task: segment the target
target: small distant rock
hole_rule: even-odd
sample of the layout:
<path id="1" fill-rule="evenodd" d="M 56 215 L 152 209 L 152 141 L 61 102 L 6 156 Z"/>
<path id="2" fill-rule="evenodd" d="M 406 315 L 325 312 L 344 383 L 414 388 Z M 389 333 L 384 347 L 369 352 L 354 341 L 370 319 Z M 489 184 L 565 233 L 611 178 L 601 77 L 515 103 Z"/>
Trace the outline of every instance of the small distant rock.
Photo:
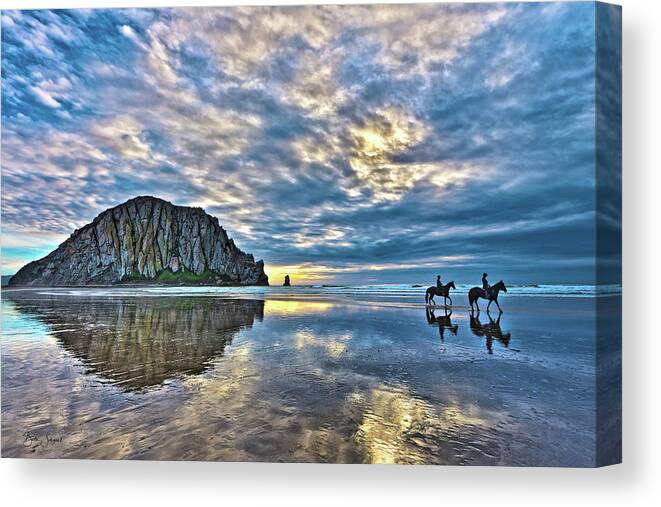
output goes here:
<path id="1" fill-rule="evenodd" d="M 283 286 L 291 286 L 290 280 L 290 276 L 289 275 L 285 275 L 284 280 Z"/>

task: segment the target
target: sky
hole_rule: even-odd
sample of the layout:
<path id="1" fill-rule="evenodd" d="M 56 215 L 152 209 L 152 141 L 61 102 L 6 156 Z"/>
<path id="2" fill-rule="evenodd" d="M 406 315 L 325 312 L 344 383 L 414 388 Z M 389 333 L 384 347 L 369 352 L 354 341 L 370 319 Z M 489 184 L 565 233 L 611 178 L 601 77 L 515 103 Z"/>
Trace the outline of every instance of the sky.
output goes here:
<path id="1" fill-rule="evenodd" d="M 179 205 L 200 206 L 217 218 L 240 248 L 263 260 L 273 284 L 289 272 L 294 283 L 433 283 L 436 276 L 479 285 L 482 272 L 511 283 L 594 283 L 598 230 L 615 239 L 620 231 L 619 208 L 596 214 L 595 148 L 603 144 L 608 157 L 618 157 L 619 130 L 612 130 L 597 144 L 595 126 L 595 7 L 594 3 L 496 4 L 491 3 L 358 6 L 2 11 L 2 274 L 12 274 L 27 262 L 44 256 L 96 215 L 137 195 L 154 195 Z M 614 92 L 602 118 L 619 119 L 620 96 Z M 612 30 L 619 14 L 610 12 L 604 31 Z M 613 249 L 604 265 L 616 266 L 618 253 Z M 619 91 L 605 76 L 604 89 Z"/>

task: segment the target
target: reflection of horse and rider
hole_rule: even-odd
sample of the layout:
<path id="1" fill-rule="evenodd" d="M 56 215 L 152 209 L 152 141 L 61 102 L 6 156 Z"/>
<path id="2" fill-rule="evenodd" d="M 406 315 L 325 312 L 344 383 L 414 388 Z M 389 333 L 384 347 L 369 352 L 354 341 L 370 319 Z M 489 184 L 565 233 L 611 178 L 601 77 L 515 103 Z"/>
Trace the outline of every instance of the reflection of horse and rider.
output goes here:
<path id="1" fill-rule="evenodd" d="M 492 286 L 488 282 L 487 273 L 483 273 L 482 280 L 482 287 L 474 287 L 469 290 L 468 295 L 469 302 L 472 310 L 474 305 L 478 312 L 480 311 L 478 303 L 479 298 L 488 300 L 487 312 L 492 302 L 495 302 L 501 314 L 502 310 L 498 302 L 498 298 L 499 292 L 507 292 L 507 288 L 502 280 Z M 440 275 L 437 275 L 436 286 L 432 286 L 427 289 L 425 295 L 425 302 L 428 304 L 436 304 L 433 296 L 440 296 L 444 298 L 444 306 L 449 301 L 452 306 L 452 300 L 449 294 L 450 289 L 456 289 L 454 281 L 444 284 L 442 283 Z"/>
<path id="2" fill-rule="evenodd" d="M 499 314 L 496 320 L 493 319 L 489 313 L 487 313 L 490 322 L 486 324 L 482 324 L 479 319 L 479 313 L 474 315 L 471 311 L 470 320 L 470 328 L 475 336 L 486 338 L 486 346 L 489 354 L 493 354 L 493 343 L 494 339 L 500 343 L 506 348 L 508 348 L 510 343 L 511 335 L 509 332 L 503 333 L 500 324 L 501 315 Z"/>
<path id="3" fill-rule="evenodd" d="M 444 310 L 445 314 L 441 316 L 437 317 L 434 312 L 434 309 L 430 307 L 426 307 L 426 312 L 427 322 L 431 325 L 437 325 L 439 330 L 439 335 L 442 342 L 445 336 L 445 331 L 448 330 L 454 335 L 456 336 L 458 331 L 458 324 L 453 324 L 451 319 L 452 311 L 451 309 L 448 314 L 447 308 Z"/>

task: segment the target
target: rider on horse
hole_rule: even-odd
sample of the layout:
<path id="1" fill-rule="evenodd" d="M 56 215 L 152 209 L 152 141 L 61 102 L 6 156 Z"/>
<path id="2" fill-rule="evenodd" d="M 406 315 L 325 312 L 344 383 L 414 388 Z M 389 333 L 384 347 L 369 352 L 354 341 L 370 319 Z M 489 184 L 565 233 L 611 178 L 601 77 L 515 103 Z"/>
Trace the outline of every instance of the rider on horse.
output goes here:
<path id="1" fill-rule="evenodd" d="M 449 300 L 452 305 L 452 299 L 449 294 L 449 289 L 457 289 L 453 281 L 446 284 L 442 283 L 440 275 L 438 275 L 435 286 L 428 287 L 425 294 L 425 302 L 428 303 L 435 304 L 434 300 L 434 296 L 437 295 L 443 297 L 445 304 Z"/>
<path id="2" fill-rule="evenodd" d="M 484 291 L 485 295 L 485 298 L 488 298 L 490 294 L 491 287 L 487 279 L 487 273 L 485 272 L 482 277 L 482 287 Z"/>
<path id="3" fill-rule="evenodd" d="M 472 310 L 474 305 L 479 313 L 478 299 L 481 298 L 488 299 L 487 312 L 492 302 L 495 303 L 499 310 L 502 311 L 498 302 L 498 297 L 500 292 L 507 292 L 507 288 L 502 280 L 491 286 L 487 279 L 487 273 L 484 273 L 482 277 L 482 287 L 477 286 L 470 289 L 468 293 L 469 302 Z"/>

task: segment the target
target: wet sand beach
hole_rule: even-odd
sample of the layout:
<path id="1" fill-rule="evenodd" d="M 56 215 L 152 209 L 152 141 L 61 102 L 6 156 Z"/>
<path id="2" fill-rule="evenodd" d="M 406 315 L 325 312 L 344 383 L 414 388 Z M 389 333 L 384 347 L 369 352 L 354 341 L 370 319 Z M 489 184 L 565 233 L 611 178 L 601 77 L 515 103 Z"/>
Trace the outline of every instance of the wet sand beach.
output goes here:
<path id="1" fill-rule="evenodd" d="M 41 290 L 2 291 L 2 457 L 205 460 L 343 463 L 395 463 L 477 465 L 594 466 L 597 459 L 595 426 L 598 412 L 596 387 L 597 300 L 601 311 L 599 340 L 615 358 L 619 348 L 620 330 L 614 327 L 620 312 L 620 297 L 506 295 L 500 300 L 505 313 L 483 311 L 472 318 L 464 295 L 457 293 L 452 313 L 439 306 L 430 310 L 415 296 L 393 294 L 264 292 L 230 295 L 115 290 Z"/>

